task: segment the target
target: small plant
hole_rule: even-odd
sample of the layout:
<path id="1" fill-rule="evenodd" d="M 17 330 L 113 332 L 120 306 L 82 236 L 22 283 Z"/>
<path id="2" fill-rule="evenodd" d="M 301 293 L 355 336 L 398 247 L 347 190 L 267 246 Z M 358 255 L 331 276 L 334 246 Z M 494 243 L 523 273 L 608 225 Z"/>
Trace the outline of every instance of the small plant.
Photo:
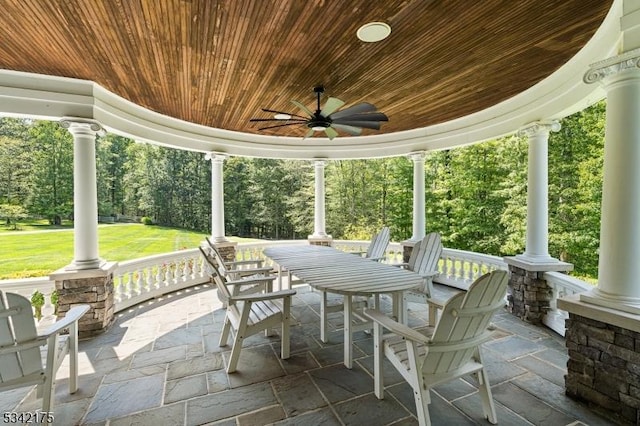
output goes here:
<path id="1" fill-rule="evenodd" d="M 35 310 L 35 318 L 39 321 L 42 317 L 42 307 L 43 307 L 45 303 L 45 299 L 44 294 L 37 290 L 32 294 L 31 299 L 31 303 Z"/>
<path id="2" fill-rule="evenodd" d="M 141 223 L 145 225 L 153 225 L 153 221 L 152 218 L 145 216 L 144 215 L 141 219 Z"/>
<path id="3" fill-rule="evenodd" d="M 54 307 L 54 314 L 57 315 L 58 311 L 58 306 L 59 296 L 57 290 L 54 290 L 51 295 L 51 302 Z"/>

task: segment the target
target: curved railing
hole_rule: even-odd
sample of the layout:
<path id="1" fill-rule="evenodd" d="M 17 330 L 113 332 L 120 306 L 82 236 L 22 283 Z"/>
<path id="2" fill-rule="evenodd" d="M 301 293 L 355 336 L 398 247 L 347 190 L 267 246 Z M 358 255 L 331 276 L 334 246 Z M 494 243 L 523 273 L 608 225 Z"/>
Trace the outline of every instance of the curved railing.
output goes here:
<path id="1" fill-rule="evenodd" d="M 115 312 L 121 311 L 144 301 L 181 289 L 204 283 L 209 281 L 200 252 L 196 248 L 151 256 L 119 263 L 114 273 L 114 292 Z M 439 265 L 439 275 L 433 280 L 438 283 L 466 290 L 473 281 L 483 274 L 495 270 L 507 270 L 507 266 L 501 257 L 460 250 L 444 248 Z M 548 272 L 543 275 L 553 292 L 552 306 L 544 321 L 546 325 L 564 335 L 564 319 L 567 313 L 557 309 L 556 298 L 567 295 L 582 292 L 591 288 L 589 284 L 571 276 L 554 272 Z M 44 294 L 45 302 L 42 310 L 43 316 L 54 312 L 52 297 L 56 284 L 46 277 L 25 279 L 0 281 L 0 290 L 19 293 L 29 298 L 36 290 Z M 264 248 L 282 245 L 309 245 L 308 240 L 285 240 L 281 241 L 266 241 L 237 244 L 235 257 L 239 260 L 263 260 L 268 266 L 273 263 L 263 255 Z M 355 252 L 366 251 L 369 241 L 356 241 L 334 240 L 333 246 L 344 251 Z M 390 243 L 386 251 L 384 263 L 402 263 L 403 246 L 399 243 Z"/>
<path id="2" fill-rule="evenodd" d="M 543 323 L 551 329 L 564 336 L 565 332 L 565 321 L 568 317 L 568 313 L 557 308 L 557 299 L 566 296 L 591 290 L 593 286 L 584 281 L 560 272 L 546 272 L 543 276 L 552 291 L 552 298 L 550 304 L 550 308 L 543 319 Z"/>
<path id="3" fill-rule="evenodd" d="M 189 249 L 170 253 L 150 256 L 120 263 L 114 273 L 114 292 L 115 312 L 120 311 L 149 299 L 155 298 L 164 294 L 207 282 L 209 279 L 203 264 L 201 253 L 198 249 Z"/>

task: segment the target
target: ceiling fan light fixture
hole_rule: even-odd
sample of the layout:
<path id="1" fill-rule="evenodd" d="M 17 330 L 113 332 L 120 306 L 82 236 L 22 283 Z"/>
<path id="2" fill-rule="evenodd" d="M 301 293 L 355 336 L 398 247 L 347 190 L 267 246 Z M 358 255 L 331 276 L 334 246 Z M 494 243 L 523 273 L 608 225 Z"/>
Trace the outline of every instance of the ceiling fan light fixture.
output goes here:
<path id="1" fill-rule="evenodd" d="M 324 131 L 327 126 L 322 126 L 319 125 L 311 127 L 312 130 L 317 131 Z"/>
<path id="2" fill-rule="evenodd" d="M 289 120 L 293 117 L 289 114 L 282 113 L 278 113 L 274 115 L 274 118 L 278 120 Z"/>
<path id="3" fill-rule="evenodd" d="M 383 22 L 370 22 L 360 27 L 357 31 L 357 35 L 358 39 L 364 42 L 377 42 L 383 40 L 389 36 L 391 32 L 391 27 L 387 24 Z"/>

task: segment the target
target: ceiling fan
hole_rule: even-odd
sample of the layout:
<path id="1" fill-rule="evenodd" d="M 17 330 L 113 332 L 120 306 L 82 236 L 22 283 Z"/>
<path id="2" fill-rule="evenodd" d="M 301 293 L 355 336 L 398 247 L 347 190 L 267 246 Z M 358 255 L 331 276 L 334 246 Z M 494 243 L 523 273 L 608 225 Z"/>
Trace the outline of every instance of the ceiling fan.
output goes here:
<path id="1" fill-rule="evenodd" d="M 363 128 L 379 130 L 382 121 L 388 121 L 388 117 L 383 113 L 376 111 L 376 107 L 370 103 L 364 102 L 339 110 L 346 102 L 330 96 L 322 109 L 319 101 L 324 90 L 324 86 L 317 86 L 313 89 L 317 97 L 317 110 L 313 112 L 300 102 L 293 100 L 291 102 L 309 116 L 307 117 L 301 115 L 263 108 L 262 111 L 274 114 L 273 118 L 252 118 L 249 122 L 282 122 L 284 123 L 258 128 L 264 130 L 296 125 L 302 125 L 308 128 L 305 138 L 313 136 L 314 132 L 324 131 L 328 138 L 332 139 L 338 136 L 338 129 L 353 136 L 361 135 Z"/>

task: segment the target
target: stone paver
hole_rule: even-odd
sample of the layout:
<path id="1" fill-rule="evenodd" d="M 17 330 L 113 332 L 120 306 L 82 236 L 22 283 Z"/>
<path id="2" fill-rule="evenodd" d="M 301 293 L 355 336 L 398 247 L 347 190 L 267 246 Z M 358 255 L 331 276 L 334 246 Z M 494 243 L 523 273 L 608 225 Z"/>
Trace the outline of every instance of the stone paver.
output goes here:
<path id="1" fill-rule="evenodd" d="M 236 373 L 228 375 L 224 369 L 232 346 L 218 347 L 224 312 L 213 288 L 205 286 L 145 303 L 119 315 L 114 325 L 106 333 L 80 343 L 80 390 L 74 395 L 68 395 L 68 360 L 60 370 L 56 386 L 54 411 L 57 425 L 187 425 L 214 424 L 218 426 L 257 425 L 417 425 L 414 397 L 411 388 L 389 363 L 385 361 L 385 400 L 378 400 L 373 393 L 373 346 L 371 336 L 360 331 L 355 337 L 353 370 L 346 369 L 343 364 L 342 323 L 342 313 L 332 315 L 330 342 L 324 343 L 319 340 L 319 294 L 304 286 L 297 286 L 292 308 L 291 357 L 287 360 L 279 360 L 280 336 L 255 335 L 245 341 Z M 484 345 L 483 355 L 492 386 L 499 424 L 510 425 L 553 424 L 611 425 L 611 419 L 602 417 L 564 394 L 563 376 L 566 372 L 567 355 L 563 339 L 547 329 L 526 324 L 504 311 L 493 317 L 497 328 L 493 339 Z M 433 424 L 487 424 L 483 417 L 475 379 L 467 377 L 437 386 L 431 394 L 430 414 Z M 34 411 L 42 406 L 31 387 L 0 393 L 0 407 L 5 411 Z M 409 303 L 409 325 L 423 327 L 428 317 L 425 305 Z M 455 290 L 435 286 L 438 295 L 454 294 Z M 331 300 L 339 302 L 342 298 L 334 295 Z"/>

